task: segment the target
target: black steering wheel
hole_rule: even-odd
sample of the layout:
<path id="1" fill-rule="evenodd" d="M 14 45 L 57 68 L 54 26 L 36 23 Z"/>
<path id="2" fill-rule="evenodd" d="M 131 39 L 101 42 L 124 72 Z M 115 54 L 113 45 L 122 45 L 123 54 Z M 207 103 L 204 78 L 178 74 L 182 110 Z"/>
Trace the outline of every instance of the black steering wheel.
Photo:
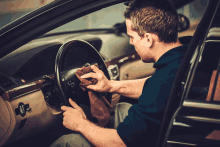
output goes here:
<path id="1" fill-rule="evenodd" d="M 98 64 L 100 70 L 102 70 L 105 75 L 109 80 L 110 78 L 106 65 L 102 58 L 99 54 L 97 50 L 89 43 L 85 41 L 81 40 L 72 40 L 63 44 L 59 49 L 56 56 L 55 63 L 55 73 L 56 87 L 57 91 L 62 103 L 61 105 L 65 105 L 69 106 L 68 98 L 72 98 L 78 105 L 81 104 L 89 105 L 89 101 L 88 94 L 87 92 L 83 92 L 79 85 L 80 81 L 79 80 L 76 76 L 75 74 L 77 70 L 78 69 L 84 66 Z M 112 97 L 111 93 L 107 93 L 106 95 L 106 99 L 111 103 L 111 99 Z"/>

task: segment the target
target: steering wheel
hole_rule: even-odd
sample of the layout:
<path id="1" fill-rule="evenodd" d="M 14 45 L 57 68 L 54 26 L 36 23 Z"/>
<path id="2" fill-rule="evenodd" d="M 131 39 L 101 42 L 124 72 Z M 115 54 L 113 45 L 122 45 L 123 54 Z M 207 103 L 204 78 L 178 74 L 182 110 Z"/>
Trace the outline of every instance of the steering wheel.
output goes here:
<path id="1" fill-rule="evenodd" d="M 69 106 L 68 98 L 72 98 L 78 105 L 81 104 L 89 105 L 90 101 L 89 103 L 88 93 L 83 91 L 82 90 L 79 85 L 80 83 L 79 79 L 77 78 L 75 74 L 77 70 L 78 69 L 84 66 L 98 64 L 99 69 L 102 70 L 105 75 L 109 80 L 110 78 L 106 65 L 105 64 L 105 63 L 100 55 L 96 49 L 89 43 L 85 41 L 81 40 L 72 40 L 63 44 L 59 49 L 56 56 L 55 63 L 55 73 L 56 89 L 61 100 L 62 104 Z M 111 99 L 112 97 L 111 93 L 107 93 L 106 95 L 106 99 L 111 103 Z"/>

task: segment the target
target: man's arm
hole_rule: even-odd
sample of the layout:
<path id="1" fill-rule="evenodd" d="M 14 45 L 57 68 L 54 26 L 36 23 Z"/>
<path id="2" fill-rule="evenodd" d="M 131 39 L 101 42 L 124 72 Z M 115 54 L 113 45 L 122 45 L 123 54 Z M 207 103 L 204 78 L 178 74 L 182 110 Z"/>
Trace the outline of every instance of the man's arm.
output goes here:
<path id="1" fill-rule="evenodd" d="M 142 93 L 143 87 L 145 82 L 149 77 L 147 78 L 132 80 L 116 81 L 111 80 L 111 82 L 110 80 L 112 87 L 111 85 L 111 90 L 110 88 L 109 92 L 112 92 L 120 94 L 120 95 L 132 98 L 136 98 L 138 99 Z"/>
<path id="2" fill-rule="evenodd" d="M 109 129 L 100 127 L 87 120 L 82 109 L 73 101 L 70 98 L 69 101 L 73 108 L 65 106 L 63 106 L 60 108 L 64 111 L 63 116 L 63 125 L 67 128 L 71 130 L 79 132 L 84 135 L 85 138 L 94 145 L 98 147 L 127 147 L 121 139 L 117 132 L 117 130 L 113 129 Z"/>
<path id="3" fill-rule="evenodd" d="M 97 84 L 95 85 L 90 85 L 86 87 L 89 89 L 91 89 L 95 91 L 102 92 L 110 92 L 117 93 L 124 96 L 132 98 L 139 98 L 140 94 L 141 95 L 144 84 L 147 78 L 140 79 L 134 80 L 118 81 L 108 80 L 105 76 L 103 72 L 96 67 L 97 66 L 92 65 L 91 68 L 94 72 L 95 73 L 89 73 L 82 76 L 80 77 L 83 78 L 94 78 L 98 80 Z"/>
<path id="4" fill-rule="evenodd" d="M 94 145 L 98 147 L 127 147 L 121 139 L 117 132 L 118 131 L 114 129 L 102 128 L 86 120 L 78 126 L 78 131 L 82 134 L 83 134 L 85 138 L 86 138 Z"/>

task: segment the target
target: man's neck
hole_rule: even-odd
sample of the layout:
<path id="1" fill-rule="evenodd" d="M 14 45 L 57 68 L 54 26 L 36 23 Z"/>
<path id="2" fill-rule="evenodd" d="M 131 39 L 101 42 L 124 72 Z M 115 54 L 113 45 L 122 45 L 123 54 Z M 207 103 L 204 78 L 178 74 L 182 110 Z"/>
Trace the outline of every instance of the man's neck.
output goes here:
<path id="1" fill-rule="evenodd" d="M 155 58 L 154 59 L 156 63 L 160 57 L 167 52 L 172 49 L 182 45 L 179 41 L 178 39 L 177 42 L 173 43 L 167 43 L 161 42 L 157 42 L 154 47 L 155 49 L 154 56 Z"/>

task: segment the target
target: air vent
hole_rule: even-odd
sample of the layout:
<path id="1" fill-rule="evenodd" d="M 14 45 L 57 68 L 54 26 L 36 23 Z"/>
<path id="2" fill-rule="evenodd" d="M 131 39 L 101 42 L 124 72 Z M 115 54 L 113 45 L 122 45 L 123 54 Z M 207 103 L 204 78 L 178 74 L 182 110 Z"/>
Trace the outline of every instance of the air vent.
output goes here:
<path id="1" fill-rule="evenodd" d="M 110 79 L 114 79 L 113 80 L 117 79 L 118 75 L 119 77 L 119 72 L 118 67 L 115 63 L 115 65 L 112 65 L 108 66 L 108 70 L 110 77 Z"/>
<path id="2" fill-rule="evenodd" d="M 3 88 L 7 88 L 13 86 L 15 84 L 12 80 L 5 76 L 1 75 L 0 76 L 0 84 Z"/>

